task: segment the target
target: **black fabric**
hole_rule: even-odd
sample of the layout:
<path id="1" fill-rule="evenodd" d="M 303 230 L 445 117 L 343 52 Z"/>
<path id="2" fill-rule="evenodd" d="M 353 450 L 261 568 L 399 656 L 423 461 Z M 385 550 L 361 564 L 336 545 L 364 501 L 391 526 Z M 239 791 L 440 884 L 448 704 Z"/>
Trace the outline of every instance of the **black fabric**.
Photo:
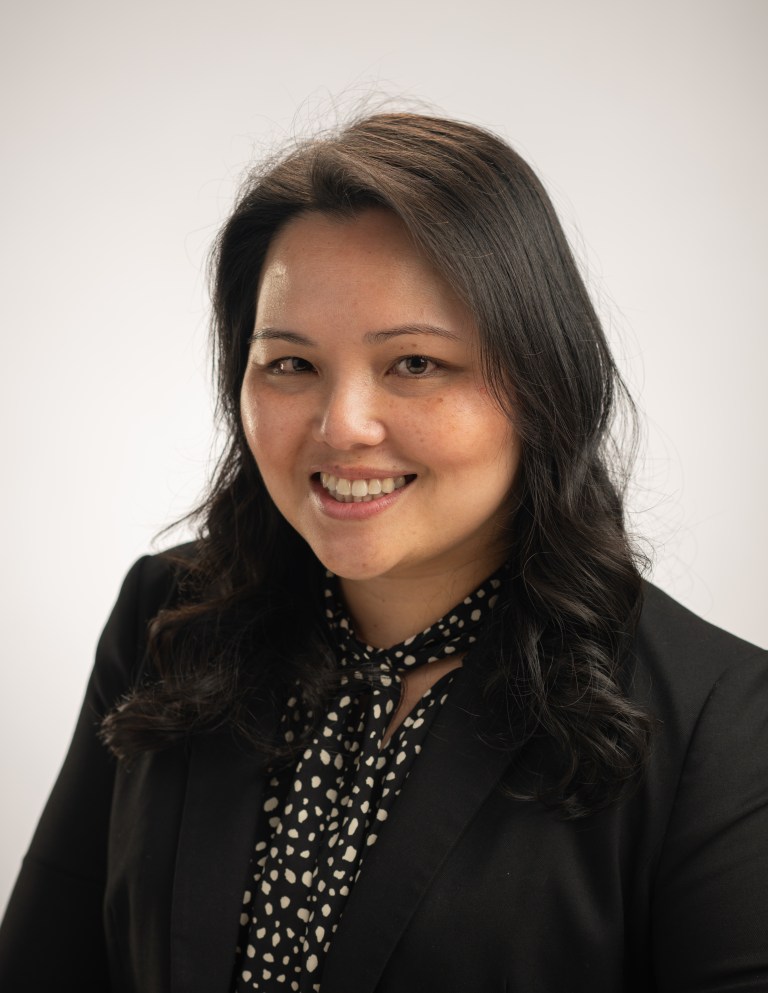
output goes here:
<path id="1" fill-rule="evenodd" d="M 270 771 L 253 859 L 252 875 L 243 900 L 242 933 L 238 954 L 242 958 L 236 992 L 283 990 L 318 993 L 326 957 L 367 854 L 377 840 L 425 742 L 432 720 L 446 697 L 453 674 L 449 674 L 428 691 L 385 746 L 385 736 L 401 697 L 403 674 L 451 655 L 463 656 L 477 640 L 477 632 L 494 605 L 500 581 L 494 575 L 427 629 L 385 650 L 358 641 L 345 610 L 336 578 L 329 574 L 325 597 L 327 621 L 340 672 L 340 687 L 295 766 Z M 287 701 L 280 730 L 288 743 L 308 736 L 311 714 L 305 716 L 298 693 Z"/>
<path id="2" fill-rule="evenodd" d="M 456 672 L 446 701 L 432 724 L 428 740 L 351 894 L 325 965 L 322 993 L 497 993 L 520 990 L 542 993 L 757 993 L 768 989 L 768 664 L 766 653 L 702 621 L 649 584 L 627 676 L 631 696 L 660 720 L 647 777 L 631 799 L 582 822 L 566 822 L 554 811 L 513 797 L 527 770 L 548 764 L 546 742 L 534 742 L 521 753 L 498 752 L 477 740 L 474 717 L 485 712 L 472 661 Z M 127 688 L 143 665 L 146 622 L 174 591 L 173 572 L 161 557 L 142 560 L 130 573 L 97 651 L 96 665 L 70 753 L 33 840 L 0 930 L 0 989 L 28 993 L 71 990 L 82 993 L 214 993 L 231 989 L 244 880 L 265 783 L 259 764 L 224 731 L 136 762 L 130 771 L 115 766 L 96 737 L 97 720 Z M 55 929 L 51 955 L 41 953 L 44 922 Z"/>

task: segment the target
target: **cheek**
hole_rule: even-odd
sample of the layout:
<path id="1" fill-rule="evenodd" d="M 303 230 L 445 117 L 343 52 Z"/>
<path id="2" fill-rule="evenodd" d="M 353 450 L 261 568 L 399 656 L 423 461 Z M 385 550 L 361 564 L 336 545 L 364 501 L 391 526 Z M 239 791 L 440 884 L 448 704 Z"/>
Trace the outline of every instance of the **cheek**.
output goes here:
<path id="1" fill-rule="evenodd" d="M 281 404 L 264 392 L 245 387 L 241 393 L 240 408 L 241 421 L 248 445 L 262 472 L 269 471 L 269 466 L 279 460 L 281 453 L 287 451 L 291 420 Z"/>
<path id="2" fill-rule="evenodd" d="M 498 410 L 486 396 L 479 390 L 462 403 L 435 405 L 430 417 L 423 417 L 413 424 L 413 436 L 447 466 L 452 465 L 459 471 L 482 470 L 485 475 L 490 467 L 496 467 L 499 475 L 508 477 L 510 482 L 520 458 L 520 442 L 512 424 L 506 416 Z"/>

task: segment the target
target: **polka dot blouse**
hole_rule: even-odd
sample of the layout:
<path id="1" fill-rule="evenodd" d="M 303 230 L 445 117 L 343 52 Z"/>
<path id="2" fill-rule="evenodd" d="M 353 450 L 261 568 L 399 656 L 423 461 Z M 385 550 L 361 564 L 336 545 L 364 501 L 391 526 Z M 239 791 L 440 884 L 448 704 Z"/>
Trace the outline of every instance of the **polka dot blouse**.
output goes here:
<path id="1" fill-rule="evenodd" d="M 454 672 L 446 674 L 426 692 L 386 745 L 385 736 L 401 697 L 401 672 L 456 654 L 464 654 L 476 639 L 478 626 L 495 601 L 499 581 L 495 576 L 424 632 L 384 651 L 357 641 L 341 605 L 333 579 L 326 591 L 326 614 L 341 671 L 339 691 L 293 768 L 273 771 L 266 785 L 242 912 L 235 991 L 292 991 L 314 993 L 321 990 L 323 963 L 340 924 L 348 896 L 364 866 L 366 853 L 376 842 L 420 752 L 427 746 L 430 725 L 448 695 Z M 307 718 L 297 695 L 288 700 L 280 732 L 289 743 L 307 734 Z"/>

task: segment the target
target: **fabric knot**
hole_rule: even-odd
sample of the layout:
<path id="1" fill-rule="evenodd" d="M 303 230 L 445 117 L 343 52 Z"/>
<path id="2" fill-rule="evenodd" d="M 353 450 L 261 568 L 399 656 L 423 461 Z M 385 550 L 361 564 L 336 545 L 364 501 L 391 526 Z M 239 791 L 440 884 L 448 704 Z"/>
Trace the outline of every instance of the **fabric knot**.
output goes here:
<path id="1" fill-rule="evenodd" d="M 402 671 L 455 654 L 465 654 L 476 641 L 480 629 L 497 599 L 506 565 L 487 580 L 473 593 L 466 597 L 448 613 L 426 629 L 389 648 L 378 648 L 360 641 L 355 634 L 353 624 L 344 607 L 338 577 L 326 571 L 325 610 L 328 629 L 341 668 L 356 667 L 363 674 L 399 675 Z"/>

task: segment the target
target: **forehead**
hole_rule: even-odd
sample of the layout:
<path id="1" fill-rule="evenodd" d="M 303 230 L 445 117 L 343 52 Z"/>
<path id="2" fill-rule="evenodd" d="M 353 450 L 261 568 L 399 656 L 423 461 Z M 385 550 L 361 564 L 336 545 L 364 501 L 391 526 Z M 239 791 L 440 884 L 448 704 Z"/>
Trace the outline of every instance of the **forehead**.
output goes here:
<path id="1" fill-rule="evenodd" d="M 445 321 L 465 327 L 472 324 L 470 314 L 445 279 L 417 247 L 404 224 L 390 211 L 372 207 L 348 219 L 315 211 L 295 217 L 279 231 L 270 245 L 259 280 L 256 324 L 290 321 L 306 321 L 335 312 L 347 319 L 383 325 L 405 321 Z"/>

